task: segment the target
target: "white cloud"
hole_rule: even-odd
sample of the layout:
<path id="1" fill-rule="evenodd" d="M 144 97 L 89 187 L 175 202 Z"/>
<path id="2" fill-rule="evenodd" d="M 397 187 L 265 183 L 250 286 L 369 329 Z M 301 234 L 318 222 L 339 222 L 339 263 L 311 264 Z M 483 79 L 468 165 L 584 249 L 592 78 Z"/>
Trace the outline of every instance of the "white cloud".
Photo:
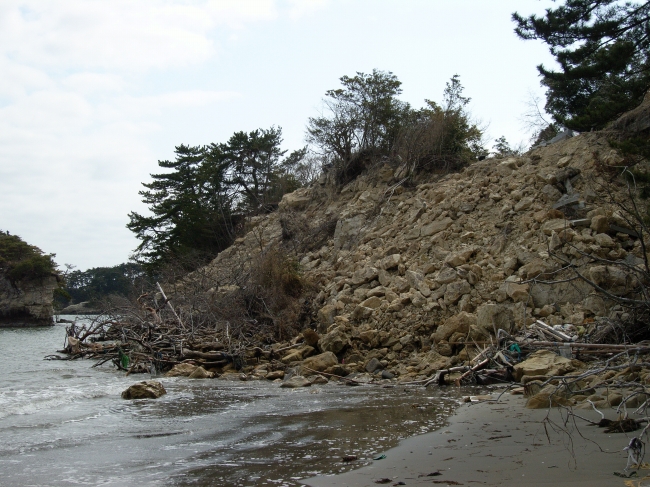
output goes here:
<path id="1" fill-rule="evenodd" d="M 330 2 L 329 0 L 288 0 L 289 8 L 289 17 L 295 21 L 312 14 L 328 6 Z"/>

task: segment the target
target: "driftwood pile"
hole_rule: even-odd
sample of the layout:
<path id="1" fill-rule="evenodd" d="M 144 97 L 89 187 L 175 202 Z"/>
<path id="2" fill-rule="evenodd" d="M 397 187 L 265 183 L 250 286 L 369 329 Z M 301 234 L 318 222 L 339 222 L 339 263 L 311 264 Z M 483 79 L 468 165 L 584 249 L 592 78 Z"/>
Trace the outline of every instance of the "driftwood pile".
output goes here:
<path id="1" fill-rule="evenodd" d="M 155 299 L 147 293 L 138 298 L 139 309 L 131 307 L 115 309 L 100 315 L 88 324 L 73 323 L 66 328 L 66 341 L 64 349 L 57 352 L 65 355 L 49 355 L 47 359 L 69 360 L 82 358 L 95 359 L 94 368 L 111 361 L 118 369 L 133 373 L 159 373 L 167 371 L 177 364 L 188 361 L 206 369 L 229 367 L 240 369 L 247 356 L 259 356 L 266 353 L 258 347 L 243 347 L 241 340 L 232 340 L 228 322 L 218 327 L 195 326 L 185 323 L 174 309 L 159 285 L 161 299 Z"/>

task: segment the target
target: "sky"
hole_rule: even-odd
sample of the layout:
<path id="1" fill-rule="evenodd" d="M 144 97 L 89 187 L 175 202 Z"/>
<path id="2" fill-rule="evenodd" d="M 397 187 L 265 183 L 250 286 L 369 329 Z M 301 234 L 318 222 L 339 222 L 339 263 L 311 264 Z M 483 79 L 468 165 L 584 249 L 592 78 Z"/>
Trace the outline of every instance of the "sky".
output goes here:
<path id="1" fill-rule="evenodd" d="M 554 4 L 547 0 L 263 0 L 1 0 L 0 5 L 0 227 L 55 256 L 58 265 L 70 264 L 81 270 L 126 262 L 139 243 L 126 227 L 129 212 L 148 213 L 138 193 L 158 169 L 157 160 L 173 159 L 175 146 L 225 142 L 234 132 L 281 126 L 284 149 L 291 151 L 303 147 L 307 118 L 319 115 L 325 91 L 339 87 L 339 77 L 375 69 L 393 72 L 403 84 L 401 99 L 418 108 L 428 99 L 441 102 L 446 81 L 459 74 L 472 116 L 484 126 L 488 143 L 503 135 L 513 146 L 530 138 L 521 120 L 532 96 L 543 97 L 536 65 L 554 66 L 552 58 L 541 41 L 520 41 L 513 32 L 512 13 L 537 14 Z"/>

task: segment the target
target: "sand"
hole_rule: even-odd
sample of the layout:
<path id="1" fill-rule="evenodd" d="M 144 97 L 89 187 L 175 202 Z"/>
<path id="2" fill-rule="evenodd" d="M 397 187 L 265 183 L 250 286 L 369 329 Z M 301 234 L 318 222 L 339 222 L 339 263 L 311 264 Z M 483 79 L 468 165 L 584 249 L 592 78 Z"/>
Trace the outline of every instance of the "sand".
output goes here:
<path id="1" fill-rule="evenodd" d="M 640 470 L 637 477 L 628 480 L 614 475 L 614 471 L 622 472 L 627 462 L 627 453 L 623 449 L 635 433 L 606 434 L 602 428 L 591 426 L 579 419 L 565 423 L 566 411 L 526 410 L 524 397 L 504 394 L 498 402 L 492 401 L 462 405 L 450 419 L 449 425 L 435 432 L 408 439 L 395 448 L 385 452 L 386 458 L 345 474 L 316 477 L 302 481 L 312 487 L 347 486 L 352 487 L 377 486 L 380 479 L 390 479 L 385 485 L 428 485 L 541 486 L 558 485 L 593 487 L 628 486 L 650 486 L 650 479 L 642 480 L 645 474 L 650 476 L 650 470 Z M 576 414 L 593 419 L 601 419 L 592 411 L 576 410 Z M 608 410 L 607 417 L 615 418 L 615 411 Z M 428 476 L 437 471 L 442 475 Z"/>

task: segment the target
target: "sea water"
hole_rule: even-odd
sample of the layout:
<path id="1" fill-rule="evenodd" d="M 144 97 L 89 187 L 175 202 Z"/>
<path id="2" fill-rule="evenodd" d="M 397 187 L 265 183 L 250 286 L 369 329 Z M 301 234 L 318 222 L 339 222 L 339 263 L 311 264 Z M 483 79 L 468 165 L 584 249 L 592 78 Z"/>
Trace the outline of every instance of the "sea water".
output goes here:
<path id="1" fill-rule="evenodd" d="M 157 400 L 121 400 L 120 393 L 134 382 L 153 378 L 149 374 L 125 376 L 109 363 L 95 369 L 91 360 L 43 360 L 64 346 L 65 325 L 35 328 L 0 328 L 0 486 L 65 486 L 69 485 L 192 486 L 232 485 L 237 486 L 300 486 L 302 478 L 344 471 L 363 465 L 404 438 L 433 430 L 441 426 L 457 402 L 454 390 L 447 395 L 414 387 L 346 386 L 335 382 L 299 389 L 285 389 L 273 382 L 155 377 L 164 384 L 168 393 Z M 357 455 L 358 461 L 342 462 L 344 455 Z"/>

